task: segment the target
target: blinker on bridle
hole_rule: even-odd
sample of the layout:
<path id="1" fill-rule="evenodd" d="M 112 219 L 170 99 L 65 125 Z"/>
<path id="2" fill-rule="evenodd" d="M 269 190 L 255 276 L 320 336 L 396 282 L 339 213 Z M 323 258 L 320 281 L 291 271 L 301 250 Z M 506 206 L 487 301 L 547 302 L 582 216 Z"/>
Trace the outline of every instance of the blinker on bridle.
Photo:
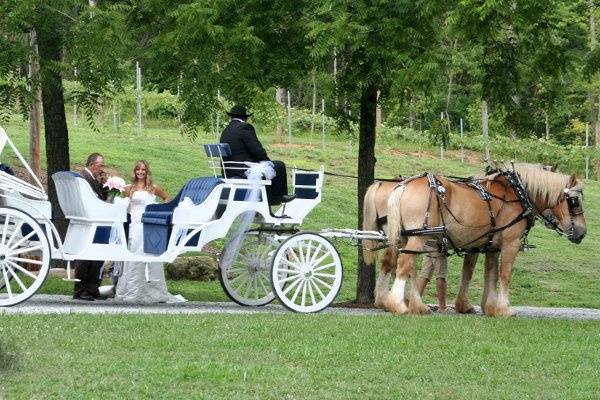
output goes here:
<path id="1" fill-rule="evenodd" d="M 583 192 L 581 189 L 577 190 L 566 188 L 564 189 L 564 194 L 567 202 L 569 213 L 572 216 L 583 214 L 583 205 L 582 207 Z M 571 196 L 571 192 L 575 192 L 577 193 Z"/>

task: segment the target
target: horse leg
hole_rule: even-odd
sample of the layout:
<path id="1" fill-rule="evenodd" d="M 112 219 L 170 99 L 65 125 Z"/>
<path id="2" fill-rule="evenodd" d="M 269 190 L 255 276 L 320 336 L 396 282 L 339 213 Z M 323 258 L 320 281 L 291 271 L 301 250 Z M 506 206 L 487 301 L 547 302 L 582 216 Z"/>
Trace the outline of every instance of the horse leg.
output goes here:
<path id="1" fill-rule="evenodd" d="M 469 285 L 471 280 L 478 256 L 477 252 L 472 254 L 465 254 L 464 260 L 461 281 L 458 295 L 455 304 L 455 308 L 458 313 L 474 313 L 475 310 L 468 298 L 468 291 Z"/>
<path id="2" fill-rule="evenodd" d="M 515 241 L 507 245 L 502 247 L 500 265 L 500 284 L 495 315 L 500 316 L 513 316 L 517 313 L 510 307 L 509 296 L 509 288 L 512 270 L 512 266 L 520 248 L 520 241 Z"/>
<path id="3" fill-rule="evenodd" d="M 413 255 L 411 262 L 409 265 L 410 270 L 409 272 L 410 286 L 410 290 L 408 298 L 408 308 L 410 314 L 425 314 L 430 312 L 429 308 L 423 303 L 421 294 L 417 286 L 416 267 L 416 263 L 417 257 Z"/>
<path id="4" fill-rule="evenodd" d="M 415 260 L 416 256 L 413 254 L 402 253 L 397 259 L 396 276 L 393 285 L 384 301 L 385 309 L 396 314 L 406 314 L 409 310 L 404 301 L 406 285 L 407 280 L 410 274 L 411 268 L 414 269 Z"/>
<path id="5" fill-rule="evenodd" d="M 485 257 L 484 278 L 484 287 L 481 302 L 481 310 L 486 315 L 495 315 L 495 310 L 497 299 L 497 295 L 496 290 L 498 278 L 498 264 L 499 252 L 493 252 L 491 253 L 486 253 Z"/>
<path id="6" fill-rule="evenodd" d="M 378 308 L 384 308 L 384 303 L 387 296 L 389 292 L 389 284 L 391 276 L 392 271 L 394 267 L 395 260 L 392 260 L 392 256 L 390 248 L 386 248 L 383 256 L 381 260 L 381 268 L 379 276 L 377 277 L 375 289 L 375 299 L 374 306 Z"/>

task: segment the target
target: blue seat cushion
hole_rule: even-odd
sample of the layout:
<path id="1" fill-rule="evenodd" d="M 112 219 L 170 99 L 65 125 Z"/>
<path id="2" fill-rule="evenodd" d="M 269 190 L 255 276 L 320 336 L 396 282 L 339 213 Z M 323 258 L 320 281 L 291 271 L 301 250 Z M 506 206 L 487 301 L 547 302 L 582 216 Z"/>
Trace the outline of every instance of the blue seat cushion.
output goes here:
<path id="1" fill-rule="evenodd" d="M 163 211 L 153 211 L 149 212 L 145 212 L 141 218 L 142 223 L 148 223 L 158 225 L 169 225 L 171 224 L 173 212 Z"/>
<path id="2" fill-rule="evenodd" d="M 144 252 L 152 254 L 160 254 L 164 252 L 168 243 L 171 230 L 173 211 L 182 200 L 188 196 L 195 206 L 203 203 L 213 190 L 224 181 L 214 177 L 201 177 L 192 179 L 188 182 L 171 202 L 162 204 L 154 204 L 146 206 L 145 211 L 142 216 L 142 223 L 144 223 Z"/>

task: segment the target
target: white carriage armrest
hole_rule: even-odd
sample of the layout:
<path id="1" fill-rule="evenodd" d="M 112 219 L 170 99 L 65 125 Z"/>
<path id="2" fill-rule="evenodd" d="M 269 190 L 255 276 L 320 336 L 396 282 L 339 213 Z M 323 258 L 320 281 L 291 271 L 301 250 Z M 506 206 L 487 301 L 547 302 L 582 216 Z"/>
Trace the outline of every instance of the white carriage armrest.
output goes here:
<path id="1" fill-rule="evenodd" d="M 54 181 L 60 206 L 66 218 L 83 222 L 103 222 L 107 223 L 122 222 L 126 222 L 127 218 L 127 212 L 128 202 L 121 202 L 114 204 L 108 203 L 98 198 L 87 181 L 79 174 L 71 172 L 58 172 L 51 176 Z"/>
<path id="2" fill-rule="evenodd" d="M 30 198 L 23 195 L 17 191 L 4 191 L 4 192 L 0 200 L 0 204 L 19 209 L 27 213 L 37 220 L 50 220 L 52 217 L 51 205 L 49 201 Z"/>
<path id="3" fill-rule="evenodd" d="M 212 220 L 217 209 L 222 192 L 223 185 L 221 184 L 213 188 L 208 196 L 199 204 L 195 205 L 188 199 L 184 198 L 173 211 L 172 223 L 175 225 L 179 224 L 184 225 L 194 225 L 206 223 Z"/>

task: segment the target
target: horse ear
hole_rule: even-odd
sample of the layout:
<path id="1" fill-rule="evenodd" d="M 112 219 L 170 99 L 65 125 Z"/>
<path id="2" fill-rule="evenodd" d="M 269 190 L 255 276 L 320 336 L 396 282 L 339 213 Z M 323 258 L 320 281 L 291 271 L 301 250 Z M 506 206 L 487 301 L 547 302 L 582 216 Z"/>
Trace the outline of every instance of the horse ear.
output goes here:
<path id="1" fill-rule="evenodd" d="M 578 183 L 578 179 L 576 175 L 574 174 L 572 174 L 570 178 L 569 186 L 572 187 L 573 187 Z"/>
<path id="2" fill-rule="evenodd" d="M 556 172 L 558 169 L 558 164 L 554 164 L 554 165 L 550 167 L 550 171 L 552 172 Z"/>

